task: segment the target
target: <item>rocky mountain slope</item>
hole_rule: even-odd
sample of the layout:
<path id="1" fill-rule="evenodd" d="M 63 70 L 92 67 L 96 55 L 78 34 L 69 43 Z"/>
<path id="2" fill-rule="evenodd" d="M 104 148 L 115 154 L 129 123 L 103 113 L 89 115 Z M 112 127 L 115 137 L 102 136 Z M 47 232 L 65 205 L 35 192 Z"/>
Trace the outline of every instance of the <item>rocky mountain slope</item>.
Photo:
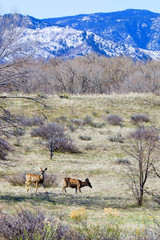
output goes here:
<path id="1" fill-rule="evenodd" d="M 35 57 L 42 57 L 47 59 L 53 57 L 72 58 L 81 55 L 85 55 L 89 53 L 93 53 L 100 54 L 111 57 L 114 56 L 123 56 L 121 55 L 129 56 L 137 60 L 160 59 L 160 14 L 151 12 L 146 10 L 136 10 L 130 9 L 124 11 L 109 13 L 97 13 L 57 18 L 41 19 L 37 19 L 30 16 L 25 16 L 18 14 L 12 16 L 14 19 L 16 17 L 20 27 L 23 25 L 25 28 L 20 41 L 25 43 L 35 49 Z M 1 24 L 6 15 L 0 17 Z"/>

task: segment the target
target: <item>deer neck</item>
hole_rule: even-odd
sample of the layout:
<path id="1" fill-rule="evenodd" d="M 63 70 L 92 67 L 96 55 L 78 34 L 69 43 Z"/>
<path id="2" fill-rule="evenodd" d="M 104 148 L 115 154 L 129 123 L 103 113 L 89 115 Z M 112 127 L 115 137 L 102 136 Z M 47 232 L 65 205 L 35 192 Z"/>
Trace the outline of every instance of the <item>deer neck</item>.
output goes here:
<path id="1" fill-rule="evenodd" d="M 44 173 L 41 173 L 40 178 L 41 181 L 45 180 L 44 179 Z"/>
<path id="2" fill-rule="evenodd" d="M 83 187 L 87 186 L 86 182 L 81 181 L 81 187 Z"/>

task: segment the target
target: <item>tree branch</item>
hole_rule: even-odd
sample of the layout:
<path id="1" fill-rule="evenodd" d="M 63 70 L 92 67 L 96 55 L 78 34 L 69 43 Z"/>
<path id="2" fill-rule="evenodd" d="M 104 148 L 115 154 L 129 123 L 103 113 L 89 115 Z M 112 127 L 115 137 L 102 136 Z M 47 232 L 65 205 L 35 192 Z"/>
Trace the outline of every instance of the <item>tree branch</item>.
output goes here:
<path id="1" fill-rule="evenodd" d="M 22 96 L 9 96 L 11 97 L 5 96 L 0 96 L 0 99 L 25 99 L 29 100 L 34 101 L 44 106 L 44 107 L 49 108 L 49 106 L 48 106 L 35 98 Z"/>

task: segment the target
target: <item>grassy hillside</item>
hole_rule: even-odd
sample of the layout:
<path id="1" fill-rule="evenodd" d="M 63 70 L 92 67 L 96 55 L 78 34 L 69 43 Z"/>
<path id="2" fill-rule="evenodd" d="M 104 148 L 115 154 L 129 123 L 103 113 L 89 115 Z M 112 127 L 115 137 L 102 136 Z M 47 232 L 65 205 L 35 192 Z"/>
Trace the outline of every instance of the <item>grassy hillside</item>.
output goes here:
<path id="1" fill-rule="evenodd" d="M 31 137 L 30 134 L 31 129 L 27 127 L 25 135 L 20 138 L 20 146 L 17 146 L 17 142 L 14 138 L 9 140 L 14 146 L 17 152 L 9 155 L 12 164 L 8 166 L 0 166 L 0 201 L 1 211 L 12 213 L 15 207 L 21 206 L 25 208 L 32 209 L 36 206 L 45 211 L 48 216 L 55 215 L 61 219 L 72 223 L 72 219 L 70 215 L 72 211 L 82 207 L 86 208 L 87 221 L 94 224 L 97 223 L 104 225 L 109 218 L 105 209 L 111 208 L 117 210 L 118 214 L 113 215 L 116 221 L 122 229 L 135 230 L 138 228 L 144 228 L 145 225 L 154 225 L 154 218 L 160 221 L 159 212 L 159 207 L 149 196 L 145 195 L 143 207 L 140 208 L 136 206 L 136 201 L 126 183 L 128 179 L 126 175 L 127 170 L 122 161 L 131 159 L 124 150 L 127 145 L 127 134 L 136 127 L 131 121 L 131 116 L 143 113 L 148 115 L 150 119 L 159 127 L 160 123 L 160 96 L 156 96 L 151 94 L 131 94 L 127 95 L 109 95 L 111 96 L 102 95 L 65 96 L 65 99 L 58 96 L 47 96 L 42 100 L 49 108 L 44 108 L 41 104 L 24 99 L 13 99 L 7 101 L 6 106 L 10 111 L 16 114 L 21 114 L 27 117 L 40 116 L 46 115 L 49 122 L 55 122 L 63 124 L 66 132 L 77 146 L 80 152 L 76 154 L 55 152 L 52 161 L 49 157 L 49 152 L 44 145 L 39 143 L 40 139 Z M 48 168 L 47 172 L 57 175 L 58 181 L 58 185 L 47 189 L 48 193 L 41 186 L 38 190 L 38 195 L 35 194 L 35 187 L 30 187 L 30 191 L 27 194 L 25 186 L 12 186 L 6 179 L 7 176 L 19 175 L 23 173 L 35 173 L 39 172 L 40 167 Z M 64 196 L 61 192 L 63 178 L 67 176 L 83 180 L 88 177 L 94 188 L 82 188 L 83 195 L 78 194 L 76 196 L 73 189 L 67 188 L 68 195 Z M 122 126 L 117 126 L 109 125 L 105 118 L 110 114 L 115 114 L 123 118 Z M 159 189 L 159 179 L 153 175 L 147 183 L 147 189 Z M 81 120 L 86 120 L 87 124 L 83 125 Z"/>

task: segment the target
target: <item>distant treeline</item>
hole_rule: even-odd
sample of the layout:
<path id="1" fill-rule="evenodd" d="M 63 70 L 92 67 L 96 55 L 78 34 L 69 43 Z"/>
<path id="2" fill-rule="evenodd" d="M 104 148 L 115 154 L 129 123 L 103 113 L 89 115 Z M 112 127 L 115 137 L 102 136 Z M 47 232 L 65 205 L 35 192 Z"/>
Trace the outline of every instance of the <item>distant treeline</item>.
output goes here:
<path id="1" fill-rule="evenodd" d="M 64 61 L 59 59 L 52 59 L 46 62 L 42 60 L 23 59 L 16 61 L 11 65 L 3 64 L 0 65 L 0 88 L 1 92 L 5 91 L 18 91 L 28 93 L 35 93 L 54 94 L 58 93 L 79 94 L 110 94 L 114 92 L 117 93 L 127 93 L 132 92 L 145 93 L 149 92 L 159 94 L 160 92 L 160 61 L 156 61 L 152 60 L 145 63 L 138 61 L 136 62 L 129 58 L 125 57 L 108 58 L 103 56 L 91 55 L 86 56 Z"/>

